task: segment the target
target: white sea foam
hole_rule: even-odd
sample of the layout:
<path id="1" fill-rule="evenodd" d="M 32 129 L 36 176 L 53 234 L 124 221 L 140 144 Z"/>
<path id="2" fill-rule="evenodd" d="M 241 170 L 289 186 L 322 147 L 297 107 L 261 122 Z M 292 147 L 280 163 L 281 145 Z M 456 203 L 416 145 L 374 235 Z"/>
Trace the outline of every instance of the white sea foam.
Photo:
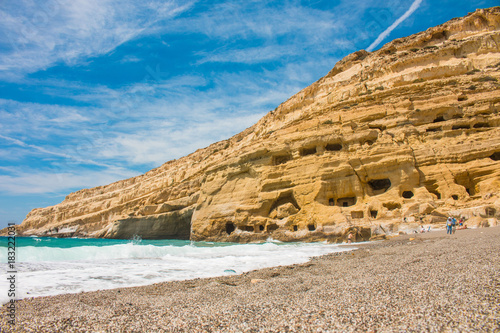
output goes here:
<path id="1" fill-rule="evenodd" d="M 235 244 L 224 246 L 197 246 L 193 245 L 175 246 L 171 245 L 161 246 L 129 243 L 105 246 L 80 246 L 67 248 L 26 246 L 17 248 L 16 299 L 42 296 L 134 286 L 146 285 L 166 281 L 179 280 L 237 274 L 261 268 L 307 262 L 312 257 L 334 252 L 348 250 L 332 244 L 316 243 L 303 243 L 283 244 L 270 242 L 263 244 Z M 6 274 L 1 274 L 0 279 L 1 292 L 0 300 L 2 304 L 10 300 L 7 296 L 8 283 Z M 6 258 L 6 248 L 0 248 L 0 258 Z M 3 266 L 8 267 L 4 260 Z"/>

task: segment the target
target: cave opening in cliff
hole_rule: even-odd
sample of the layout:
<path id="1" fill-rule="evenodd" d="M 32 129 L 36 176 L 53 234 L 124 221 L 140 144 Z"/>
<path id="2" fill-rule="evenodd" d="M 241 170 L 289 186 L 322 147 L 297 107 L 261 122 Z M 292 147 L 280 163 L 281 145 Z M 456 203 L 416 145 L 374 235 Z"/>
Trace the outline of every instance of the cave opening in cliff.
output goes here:
<path id="1" fill-rule="evenodd" d="M 386 192 L 391 186 L 392 185 L 390 179 L 386 179 L 376 179 L 368 181 L 368 183 L 374 192 L 376 194 L 380 194 Z"/>
<path id="2" fill-rule="evenodd" d="M 303 156 L 311 155 L 316 154 L 316 147 L 314 146 L 315 147 L 310 147 L 301 149 L 300 151 L 300 155 Z"/>
<path id="3" fill-rule="evenodd" d="M 474 123 L 473 128 L 488 128 L 490 127 L 488 123 L 480 122 L 475 124 Z"/>
<path id="4" fill-rule="evenodd" d="M 325 149 L 328 151 L 338 151 L 342 150 L 342 145 L 338 143 L 330 143 L 326 145 Z"/>
<path id="5" fill-rule="evenodd" d="M 444 117 L 442 116 L 444 115 L 439 115 L 441 116 L 437 116 L 433 121 L 433 123 L 436 123 L 445 121 Z"/>
<path id="6" fill-rule="evenodd" d="M 451 196 L 453 200 L 458 200 L 459 198 L 459 196 L 455 194 L 456 195 L 453 195 Z"/>
<path id="7" fill-rule="evenodd" d="M 393 210 L 401 208 L 401 205 L 399 203 L 389 202 L 388 203 L 384 203 L 383 206 L 389 210 Z"/>
<path id="8" fill-rule="evenodd" d="M 264 231 L 264 225 L 259 225 L 259 231 Z"/>
<path id="9" fill-rule="evenodd" d="M 357 201 L 357 198 L 355 197 L 346 197 L 342 198 L 338 198 L 337 201 L 337 205 L 341 207 L 349 207 L 355 205 Z"/>
<path id="10" fill-rule="evenodd" d="M 459 125 L 454 125 L 452 126 L 452 130 L 454 130 L 469 129 L 470 127 L 470 126 L 466 124 L 461 124 Z"/>
<path id="11" fill-rule="evenodd" d="M 364 217 L 364 215 L 363 211 L 352 211 L 351 213 L 351 217 L 354 219 L 360 219 Z"/>
<path id="12" fill-rule="evenodd" d="M 335 205 L 335 201 L 334 198 L 329 198 L 329 202 L 328 200 L 329 206 L 334 206 Z"/>
<path id="13" fill-rule="evenodd" d="M 370 146 L 374 144 L 374 141 L 370 140 L 365 140 L 363 144 L 366 144 Z"/>
<path id="14" fill-rule="evenodd" d="M 298 230 L 298 226 L 297 225 L 293 225 L 293 231 L 297 231 Z"/>
<path id="15" fill-rule="evenodd" d="M 309 231 L 315 231 L 316 229 L 315 225 L 314 224 L 310 224 L 307 226 Z"/>
<path id="16" fill-rule="evenodd" d="M 438 185 L 436 184 L 435 180 L 429 180 L 425 182 L 425 187 L 429 193 L 430 193 L 436 196 L 437 199 L 441 199 L 441 193 L 436 189 L 438 189 Z"/>
<path id="17" fill-rule="evenodd" d="M 235 225 L 233 223 L 229 222 L 227 223 L 226 224 L 226 228 L 225 226 L 226 232 L 229 235 L 233 232 L 235 231 Z"/>
<path id="18" fill-rule="evenodd" d="M 378 211 L 376 210 L 370 210 L 370 215 L 372 218 L 376 218 L 378 214 Z"/>
<path id="19" fill-rule="evenodd" d="M 489 157 L 489 158 L 495 161 L 499 161 L 500 159 L 500 152 L 496 152 Z"/>
<path id="20" fill-rule="evenodd" d="M 456 174 L 454 178 L 455 183 L 459 185 L 464 187 L 467 193 L 471 196 L 475 195 L 476 193 L 475 189 L 477 181 L 474 180 L 474 179 L 469 172 L 468 173 L 467 171 Z"/>
<path id="21" fill-rule="evenodd" d="M 289 154 L 285 155 L 279 155 L 273 156 L 273 165 L 277 165 L 284 164 L 291 160 L 292 159 L 291 155 L 287 155 Z"/>
<path id="22" fill-rule="evenodd" d="M 487 207 L 486 209 L 485 207 L 485 213 L 487 217 L 494 217 L 496 213 L 496 209 L 491 207 Z"/>
<path id="23" fill-rule="evenodd" d="M 271 223 L 272 224 L 268 224 L 267 227 L 267 232 L 271 232 L 277 230 L 279 228 L 277 224 Z"/>
<path id="24" fill-rule="evenodd" d="M 252 232 L 254 231 L 254 227 L 252 226 L 247 225 L 245 226 L 240 226 L 239 228 L 243 231 Z"/>
<path id="25" fill-rule="evenodd" d="M 412 191 L 403 191 L 402 196 L 403 198 L 408 199 L 412 198 L 414 195 Z"/>
<path id="26" fill-rule="evenodd" d="M 275 202 L 274 202 L 269 211 L 268 216 L 276 209 L 280 206 L 290 203 L 298 210 L 300 211 L 300 207 L 296 201 L 292 193 L 288 192 L 289 193 L 281 193 L 281 194 Z"/>
<path id="27" fill-rule="evenodd" d="M 430 128 L 428 128 L 427 127 L 426 132 L 438 132 L 442 131 L 442 128 L 440 127 L 434 127 Z"/>

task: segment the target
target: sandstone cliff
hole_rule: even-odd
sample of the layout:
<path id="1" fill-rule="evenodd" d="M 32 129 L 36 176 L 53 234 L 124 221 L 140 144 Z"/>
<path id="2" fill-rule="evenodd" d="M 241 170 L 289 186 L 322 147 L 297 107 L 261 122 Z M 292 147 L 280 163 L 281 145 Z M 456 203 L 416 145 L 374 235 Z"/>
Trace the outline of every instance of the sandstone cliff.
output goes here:
<path id="1" fill-rule="evenodd" d="M 339 61 L 326 76 L 298 93 L 242 133 L 177 160 L 171 161 L 141 176 L 70 194 L 61 204 L 31 211 L 17 230 L 24 235 L 45 235 L 128 238 L 136 234 L 144 238 L 178 238 L 213 241 L 257 241 L 270 237 L 284 241 L 303 240 L 342 240 L 347 231 L 355 229 L 360 239 L 382 237 L 387 233 L 416 228 L 421 220 L 425 224 L 443 223 L 447 214 L 467 217 L 469 225 L 495 225 L 500 213 L 500 6 L 478 11 L 409 37 L 394 40 L 375 52 L 358 51 Z"/>

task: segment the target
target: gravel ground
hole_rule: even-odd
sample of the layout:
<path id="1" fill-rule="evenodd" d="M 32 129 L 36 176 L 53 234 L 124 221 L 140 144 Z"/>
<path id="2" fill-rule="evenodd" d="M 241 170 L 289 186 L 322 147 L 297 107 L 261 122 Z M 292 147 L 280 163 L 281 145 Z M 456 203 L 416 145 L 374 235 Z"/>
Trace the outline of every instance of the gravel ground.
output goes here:
<path id="1" fill-rule="evenodd" d="M 149 286 L 27 299 L 17 303 L 16 326 L 7 325 L 5 306 L 1 310 L 1 332 L 357 332 L 500 332 L 500 227 L 459 231 L 452 236 L 440 231 L 423 234 L 399 236 L 387 241 L 357 245 L 359 249 L 353 252 L 318 257 L 305 264 L 264 269 L 236 276 L 163 283 Z"/>

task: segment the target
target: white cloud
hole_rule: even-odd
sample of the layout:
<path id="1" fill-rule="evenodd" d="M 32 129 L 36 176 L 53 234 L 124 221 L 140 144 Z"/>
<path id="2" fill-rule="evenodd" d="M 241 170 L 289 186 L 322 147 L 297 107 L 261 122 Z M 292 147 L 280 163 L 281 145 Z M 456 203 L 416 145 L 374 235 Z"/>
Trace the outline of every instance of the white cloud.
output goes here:
<path id="1" fill-rule="evenodd" d="M 129 135 L 125 132 L 116 133 L 115 137 L 105 142 L 99 156 L 105 158 L 111 158 L 128 161 L 128 163 L 137 164 L 149 163 L 156 165 L 160 165 L 171 159 L 182 157 L 198 149 L 203 148 L 217 141 L 226 139 L 252 125 L 265 114 L 255 114 L 236 116 L 227 115 L 221 116 L 213 115 L 213 120 L 197 122 L 192 120 L 184 122 L 161 124 L 155 121 L 147 125 L 143 123 L 147 128 L 143 131 L 139 131 Z"/>
<path id="2" fill-rule="evenodd" d="M 97 171 L 87 170 L 80 172 L 76 170 L 67 170 L 60 172 L 57 171 L 51 172 L 36 170 L 4 170 L 7 168 L 2 168 L 3 173 L 8 173 L 5 171 L 10 171 L 8 175 L 0 175 L 0 188 L 5 192 L 17 195 L 22 194 L 36 194 L 67 193 L 75 189 L 88 188 L 107 184 L 137 175 L 137 172 L 133 172 L 124 170 L 101 170 Z"/>
<path id="3" fill-rule="evenodd" d="M 132 167 L 139 166 L 146 171 L 171 159 L 180 157 L 219 140 L 226 139 L 252 125 L 263 115 L 300 89 L 300 84 L 279 84 L 287 69 L 283 68 L 278 72 L 269 72 L 264 75 L 250 72 L 232 73 L 219 73 L 213 88 L 199 91 L 208 82 L 202 77 L 189 75 L 176 77 L 157 83 L 141 83 L 117 89 L 99 86 L 71 86 L 68 93 L 75 99 L 92 101 L 101 106 L 97 107 L 50 105 L 4 100 L 0 100 L 0 128 L 4 134 L 0 137 L 0 142 L 18 159 L 22 157 L 48 158 L 68 164 L 101 166 L 107 168 L 113 165 L 120 165 Z M 58 96 L 65 96 L 64 84 L 59 83 L 53 89 Z M 311 66 L 304 66 L 304 72 Z"/>
<path id="4" fill-rule="evenodd" d="M 298 53 L 297 47 L 287 46 L 271 45 L 269 46 L 248 48 L 242 49 L 225 51 L 217 53 L 211 52 L 205 54 L 201 53 L 199 54 L 204 56 L 197 64 L 202 64 L 207 62 L 240 63 L 251 64 L 276 60 L 288 55 L 297 55 Z"/>
<path id="5" fill-rule="evenodd" d="M 173 17 L 190 8 L 192 1 L 184 2 L 175 0 L 167 1 L 156 0 L 145 2 L 138 1 L 130 2 L 123 2 L 116 0 L 50 0 L 46 2 L 35 2 L 27 0 L 20 0 L 15 2 L 5 4 L 4 9 L 0 11 L 1 20 L 0 25 L 0 43 L 9 47 L 9 51 L 3 52 L 0 61 L 0 73 L 3 78 L 18 79 L 26 74 L 42 70 L 61 62 L 72 64 L 99 55 L 106 54 L 128 40 L 136 37 L 156 22 Z"/>

